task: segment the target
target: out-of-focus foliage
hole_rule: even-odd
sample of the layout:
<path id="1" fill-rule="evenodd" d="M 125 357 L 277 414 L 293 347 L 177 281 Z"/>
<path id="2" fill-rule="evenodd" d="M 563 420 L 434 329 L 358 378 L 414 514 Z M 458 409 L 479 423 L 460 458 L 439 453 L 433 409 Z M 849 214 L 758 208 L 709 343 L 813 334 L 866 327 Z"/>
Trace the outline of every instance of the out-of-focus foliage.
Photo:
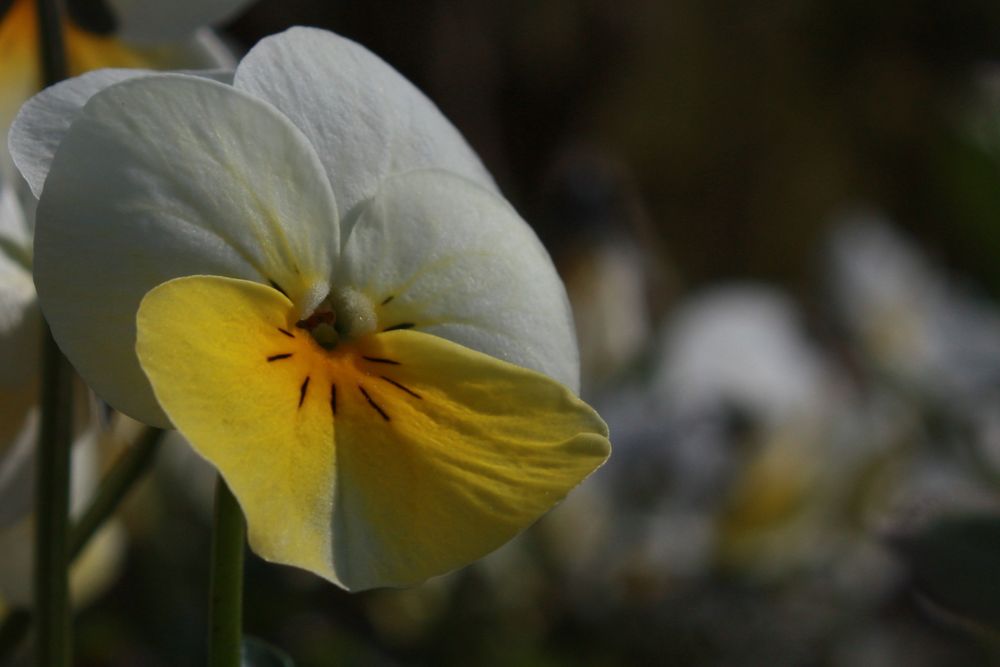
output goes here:
<path id="1" fill-rule="evenodd" d="M 918 588 L 929 600 L 984 626 L 995 628 L 1000 624 L 1000 587 L 995 577 L 990 575 L 1000 555 L 1000 519 L 994 515 L 981 516 L 971 515 L 964 517 L 938 521 L 918 535 L 900 540 L 898 547 L 906 556 Z"/>
<path id="2" fill-rule="evenodd" d="M 916 665 L 987 665 L 997 660 L 996 525 L 1000 515 L 1000 110 L 996 72 L 1000 61 L 1000 6 L 990 3 L 784 1 L 761 6 L 695 0 L 448 2 L 263 0 L 228 29 L 238 47 L 298 22 L 326 27 L 366 44 L 418 84 L 464 132 L 520 212 L 540 232 L 568 284 L 581 338 L 586 394 L 608 420 L 616 450 L 608 464 L 570 499 L 509 546 L 480 563 L 415 589 L 348 595 L 298 571 L 247 560 L 246 632 L 285 650 L 297 665 Z M 189 665 L 201 655 L 207 582 L 208 516 L 201 465 L 179 440 L 165 446 L 157 473 L 133 498 L 125 515 L 133 536 L 118 586 L 82 614 L 77 624 L 81 665 Z"/>

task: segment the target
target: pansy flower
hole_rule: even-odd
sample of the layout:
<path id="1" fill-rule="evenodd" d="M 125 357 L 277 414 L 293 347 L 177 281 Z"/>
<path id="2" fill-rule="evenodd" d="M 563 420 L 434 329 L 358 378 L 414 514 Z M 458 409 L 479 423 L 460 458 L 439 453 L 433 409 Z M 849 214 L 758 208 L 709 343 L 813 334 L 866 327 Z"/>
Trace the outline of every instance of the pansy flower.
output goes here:
<path id="1" fill-rule="evenodd" d="M 113 406 L 149 424 L 175 427 L 220 471 L 245 511 L 251 547 L 266 559 L 302 567 L 349 589 L 413 584 L 481 557 L 524 529 L 604 461 L 609 451 L 605 422 L 575 395 L 579 364 L 565 292 L 547 254 L 529 227 L 502 198 L 475 154 L 431 102 L 390 67 L 357 44 L 323 31 L 298 28 L 261 41 L 238 66 L 231 83 L 193 76 L 98 72 L 52 87 L 25 106 L 12 131 L 10 149 L 39 200 L 35 276 L 43 309 L 58 343 L 88 383 Z"/>

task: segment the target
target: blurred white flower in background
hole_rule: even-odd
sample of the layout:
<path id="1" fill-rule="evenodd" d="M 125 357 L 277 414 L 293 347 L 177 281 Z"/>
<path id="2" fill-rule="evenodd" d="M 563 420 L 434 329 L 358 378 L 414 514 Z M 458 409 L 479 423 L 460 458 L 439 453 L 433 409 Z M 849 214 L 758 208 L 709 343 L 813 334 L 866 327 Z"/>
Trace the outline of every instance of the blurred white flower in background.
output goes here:
<path id="1" fill-rule="evenodd" d="M 12 607 L 29 607 L 32 603 L 34 524 L 30 511 L 33 499 L 30 491 L 34 474 L 33 439 L 19 438 L 0 461 L 0 497 L 5 501 L 0 507 L 0 552 L 3 556 L 0 568 L 0 613 Z M 124 554 L 124 530 L 120 522 L 113 520 L 105 523 L 89 542 L 74 563 L 70 575 L 71 596 L 75 605 L 84 605 L 104 591 L 111 583 Z M 97 491 L 104 461 L 105 440 L 114 437 L 109 431 L 102 432 L 95 421 L 83 422 L 86 412 L 95 410 L 94 406 L 84 407 L 88 399 L 78 400 L 78 420 L 81 424 L 72 452 L 70 510 L 71 516 L 77 517 L 84 511 Z M 30 419 L 35 420 L 38 415 L 33 413 Z"/>
<path id="2" fill-rule="evenodd" d="M 32 278 L 35 199 L 13 167 L 7 147 L 7 131 L 21 105 L 42 87 L 35 1 L 31 0 L 0 1 L 0 168 L 0 554 L 0 601 L 18 605 L 29 601 L 31 549 L 31 511 L 34 490 L 33 455 L 37 434 L 41 319 Z M 230 68 L 236 63 L 228 48 L 206 26 L 227 19 L 251 3 L 247 0 L 182 0 L 174 3 L 155 0 L 109 0 L 105 2 L 67 2 L 64 29 L 69 72 L 75 74 L 102 67 L 177 68 Z M 96 409 L 83 399 L 77 434 L 74 453 L 73 510 L 79 512 L 95 486 L 98 454 Z M 120 528 L 97 534 L 94 547 L 84 552 L 78 571 L 87 572 L 85 589 L 94 590 L 111 574 L 103 568 L 114 561 L 113 544 L 121 541 Z"/>
<path id="3" fill-rule="evenodd" d="M 813 307 L 822 337 L 811 336 L 800 305 L 782 290 L 752 283 L 730 283 L 705 290 L 678 304 L 646 351 L 647 367 L 602 389 L 597 405 L 616 437 L 616 459 L 542 524 L 547 546 L 579 585 L 569 587 L 595 607 L 600 599 L 631 589 L 638 599 L 664 598 L 711 580 L 719 571 L 760 584 L 795 581 L 805 591 L 807 580 L 844 599 L 843 609 L 871 608 L 884 602 L 900 584 L 904 566 L 891 555 L 890 538 L 915 532 L 942 515 L 998 509 L 993 476 L 1000 470 L 1000 341 L 1000 316 L 991 302 L 941 270 L 889 223 L 874 214 L 855 214 L 835 220 L 822 274 L 828 297 Z"/>
<path id="4" fill-rule="evenodd" d="M 590 245 L 576 254 L 572 263 L 564 267 L 570 301 L 573 310 L 581 357 L 581 374 L 587 386 L 599 386 L 632 361 L 644 347 L 651 332 L 651 321 L 647 299 L 648 284 L 643 269 L 645 257 L 640 247 L 631 239 L 623 235 L 603 239 Z"/>
<path id="5" fill-rule="evenodd" d="M 1000 385 L 1000 315 L 992 305 L 934 265 L 916 246 L 875 213 L 857 213 L 844 216 L 831 237 L 829 254 L 831 266 L 830 285 L 834 304 L 840 319 L 860 350 L 879 368 L 915 390 L 932 393 L 938 400 L 967 399 L 986 387 Z"/>
<path id="6" fill-rule="evenodd" d="M 559 538 L 549 540 L 554 545 L 575 545 L 557 550 L 568 571 L 603 582 L 605 591 L 622 590 L 622 579 L 638 584 L 645 594 L 706 575 L 715 566 L 721 533 L 731 527 L 719 518 L 740 494 L 740 502 L 804 504 L 827 455 L 825 433 L 846 394 L 830 364 L 805 333 L 793 302 L 776 289 L 748 283 L 722 286 L 703 292 L 680 304 L 661 329 L 650 370 L 604 391 L 598 403 L 619 443 L 615 460 L 553 514 L 541 527 Z M 790 510 L 769 519 L 774 523 L 785 521 Z M 765 490 L 756 488 L 757 479 L 768 482 Z M 771 484 L 775 475 L 781 489 Z"/>
<path id="7" fill-rule="evenodd" d="M 562 235 L 551 243 L 555 261 L 565 282 L 574 317 L 580 352 L 581 376 L 585 394 L 598 393 L 605 384 L 617 382 L 620 375 L 632 370 L 639 356 L 646 350 L 670 286 L 670 269 L 664 258 L 630 170 L 605 153 L 592 147 L 571 146 L 560 153 L 544 183 L 544 219 L 557 230 L 572 229 L 573 235 Z"/>
<path id="8" fill-rule="evenodd" d="M 869 391 L 880 393 L 883 405 L 891 394 L 896 405 L 885 421 L 909 425 L 909 439 L 923 441 L 923 447 L 911 446 L 905 467 L 887 499 L 888 507 L 877 523 L 879 530 L 892 534 L 911 532 L 946 514 L 1000 509 L 991 477 L 1000 472 L 1000 314 L 992 302 L 976 293 L 972 286 L 944 271 L 912 241 L 877 213 L 868 211 L 843 215 L 829 243 L 830 287 L 837 316 L 851 340 L 862 365 L 872 368 Z"/>
<path id="9" fill-rule="evenodd" d="M 975 507 L 980 493 L 966 471 L 943 475 L 940 460 L 923 452 L 924 433 L 916 407 L 887 387 L 872 388 L 844 371 L 821 344 L 809 336 L 795 301 L 777 289 L 753 284 L 730 284 L 708 290 L 679 305 L 664 325 L 651 374 L 607 390 L 598 404 L 617 438 L 616 460 L 542 524 L 554 543 L 587 548 L 553 548 L 580 579 L 604 580 L 604 591 L 620 591 L 622 580 L 640 582 L 645 595 L 695 581 L 720 568 L 763 582 L 826 569 L 841 589 L 873 602 L 895 586 L 899 570 L 881 542 L 889 526 L 897 526 L 949 483 L 951 501 L 937 506 Z"/>
<path id="10" fill-rule="evenodd" d="M 663 352 L 653 391 L 668 410 L 679 416 L 692 417 L 728 406 L 744 412 L 749 419 L 769 425 L 816 415 L 824 410 L 830 370 L 814 344 L 805 337 L 799 315 L 791 299 L 778 291 L 760 285 L 745 284 L 725 286 L 696 296 L 678 309 L 664 337 Z"/>
<path id="11" fill-rule="evenodd" d="M 820 550 L 802 530 L 816 521 L 815 501 L 821 492 L 820 480 L 837 478 L 827 466 L 833 445 L 829 431 L 834 417 L 846 397 L 843 387 L 821 349 L 807 336 L 793 300 L 774 288 L 753 284 L 730 284 L 702 293 L 679 308 L 662 338 L 663 351 L 653 390 L 674 427 L 673 447 L 678 480 L 674 486 L 690 498 L 698 498 L 707 524 L 702 567 L 709 567 L 719 558 L 744 566 L 786 568 L 799 557 L 798 547 Z"/>

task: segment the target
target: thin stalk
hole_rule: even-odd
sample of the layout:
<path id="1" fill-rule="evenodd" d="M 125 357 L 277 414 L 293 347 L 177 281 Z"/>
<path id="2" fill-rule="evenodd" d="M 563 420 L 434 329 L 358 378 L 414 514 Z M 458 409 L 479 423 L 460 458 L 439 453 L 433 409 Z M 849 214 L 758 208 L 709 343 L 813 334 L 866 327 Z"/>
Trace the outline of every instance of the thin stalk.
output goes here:
<path id="1" fill-rule="evenodd" d="M 215 510 L 212 547 L 212 562 L 210 590 L 209 667 L 240 667 L 241 658 L 243 568 L 245 532 L 243 514 L 235 498 L 220 475 L 217 481 L 215 497 Z"/>
<path id="2" fill-rule="evenodd" d="M 35 599 L 37 659 L 40 667 L 64 667 L 70 664 L 72 638 L 68 578 L 69 552 L 69 511 L 70 451 L 72 439 L 72 401 L 73 371 L 46 329 L 43 351 L 43 381 L 41 407 L 42 415 L 37 456 L 36 474 L 34 595 Z"/>
<path id="3" fill-rule="evenodd" d="M 59 349 L 46 326 L 42 346 L 42 370 L 41 420 L 36 467 L 35 543 L 34 595 L 35 599 L 37 665 L 41 667 L 65 667 L 70 664 L 72 640 L 68 579 L 69 549 L 68 539 L 69 515 L 70 453 L 73 431 L 73 371 Z M 36 5 L 39 28 L 39 52 L 44 86 L 52 85 L 65 78 L 67 72 L 59 0 L 38 0 Z"/>
<path id="4" fill-rule="evenodd" d="M 139 440 L 123 454 L 102 482 L 97 494 L 81 518 L 71 531 L 69 561 L 74 562 L 106 519 L 111 516 L 137 481 L 142 478 L 155 459 L 155 455 L 165 431 L 149 427 Z M 15 608 L 8 611 L 0 625 L 0 664 L 11 657 L 30 632 L 32 619 L 30 609 Z"/>
<path id="5" fill-rule="evenodd" d="M 109 516 L 113 514 L 136 482 L 144 476 L 152 464 L 164 431 L 154 428 L 147 428 L 139 440 L 127 449 L 115 463 L 111 470 L 101 482 L 97 494 L 73 528 L 70 535 L 70 560 L 75 560 L 91 538 Z"/>
<path id="6" fill-rule="evenodd" d="M 62 10 L 60 0 L 37 0 L 36 4 L 39 27 L 39 44 L 43 87 L 48 87 L 65 79 L 68 75 L 68 71 L 62 25 Z"/>

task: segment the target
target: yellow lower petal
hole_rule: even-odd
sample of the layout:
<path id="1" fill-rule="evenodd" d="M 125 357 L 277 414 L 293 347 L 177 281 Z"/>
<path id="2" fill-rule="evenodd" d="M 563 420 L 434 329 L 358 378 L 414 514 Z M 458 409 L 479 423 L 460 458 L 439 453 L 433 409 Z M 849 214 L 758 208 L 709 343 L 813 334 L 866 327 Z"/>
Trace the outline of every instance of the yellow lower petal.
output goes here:
<path id="1" fill-rule="evenodd" d="M 333 425 L 328 404 L 318 399 L 320 378 L 312 379 L 309 335 L 295 328 L 292 303 L 278 291 L 246 281 L 195 277 L 170 281 L 146 294 L 138 314 L 137 352 L 157 398 L 175 426 L 220 471 L 239 500 L 247 518 L 250 542 L 261 556 L 309 569 L 327 578 L 334 579 L 329 533 L 334 478 Z"/>
<path id="2" fill-rule="evenodd" d="M 371 335 L 326 351 L 296 324 L 292 303 L 277 291 L 254 283 L 224 278 L 192 277 L 170 281 L 147 293 L 139 312 L 137 352 L 162 408 L 195 448 L 221 471 L 245 510 L 253 550 L 267 559 L 303 567 L 350 589 L 415 583 L 483 556 L 528 526 L 605 460 L 609 452 L 606 426 L 592 409 L 551 379 L 426 334 L 402 330 Z"/>

